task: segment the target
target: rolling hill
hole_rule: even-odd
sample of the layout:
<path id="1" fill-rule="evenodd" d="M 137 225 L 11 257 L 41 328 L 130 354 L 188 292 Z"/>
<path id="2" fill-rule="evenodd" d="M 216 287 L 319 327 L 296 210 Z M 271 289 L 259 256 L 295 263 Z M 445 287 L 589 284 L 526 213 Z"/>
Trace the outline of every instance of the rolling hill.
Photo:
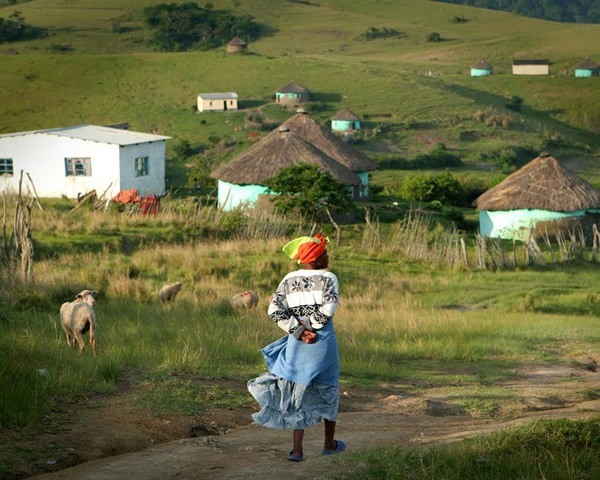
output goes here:
<path id="1" fill-rule="evenodd" d="M 0 133 L 85 123 L 106 124 L 128 122 L 131 129 L 172 135 L 171 147 L 186 139 L 214 165 L 247 147 L 253 141 L 248 138 L 247 116 L 260 108 L 263 115 L 276 123 L 293 114 L 271 104 L 275 89 L 294 79 L 314 93 L 309 109 L 323 123 L 345 106 L 364 118 L 365 130 L 357 140 L 357 146 L 377 160 L 399 157 L 410 158 L 441 143 L 456 151 L 469 165 L 482 166 L 497 151 L 510 146 L 531 146 L 534 150 L 549 149 L 574 163 L 579 171 L 593 181 L 600 173 L 595 164 L 600 147 L 600 78 L 581 79 L 573 77 L 573 67 L 586 55 L 600 62 L 600 25 L 555 23 L 506 13 L 424 0 L 316 0 L 276 1 L 226 0 L 212 2 L 215 8 L 252 16 L 261 28 L 260 38 L 249 45 L 249 54 L 226 54 L 224 49 L 170 53 L 154 51 L 141 14 L 144 7 L 161 3 L 147 0 L 36 0 L 0 8 L 0 16 L 5 18 L 18 9 L 28 24 L 49 29 L 47 38 L 0 45 L 0 51 L 17 50 L 19 54 L 0 54 L 0 78 L 3 88 L 0 110 Z M 198 92 L 236 91 L 240 99 L 240 111 L 221 114 L 194 111 Z M 549 58 L 551 75 L 542 77 L 515 77 L 510 74 L 512 58 Z M 482 58 L 494 66 L 495 74 L 484 78 L 471 78 L 469 66 Z M 365 41 L 360 36 L 371 27 L 394 29 L 399 35 Z M 523 100 L 523 108 L 516 112 L 505 107 L 515 95 Z M 440 34 L 441 42 L 427 41 L 432 31 Z M 465 23 L 453 23 L 455 16 L 464 17 Z"/>

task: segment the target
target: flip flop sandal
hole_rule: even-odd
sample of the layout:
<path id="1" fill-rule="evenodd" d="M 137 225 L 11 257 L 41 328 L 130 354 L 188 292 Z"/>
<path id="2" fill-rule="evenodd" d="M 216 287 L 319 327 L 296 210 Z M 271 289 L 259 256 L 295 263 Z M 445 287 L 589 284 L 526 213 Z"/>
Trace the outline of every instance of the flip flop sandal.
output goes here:
<path id="1" fill-rule="evenodd" d="M 294 454 L 291 450 L 288 455 L 288 460 L 292 461 L 297 462 L 303 461 L 303 455 L 300 455 Z"/>
<path id="2" fill-rule="evenodd" d="M 341 440 L 335 440 L 336 444 L 336 449 L 332 450 L 324 450 L 322 451 L 322 455 L 331 455 L 343 452 L 346 448 L 346 446 L 347 446 L 345 442 Z"/>

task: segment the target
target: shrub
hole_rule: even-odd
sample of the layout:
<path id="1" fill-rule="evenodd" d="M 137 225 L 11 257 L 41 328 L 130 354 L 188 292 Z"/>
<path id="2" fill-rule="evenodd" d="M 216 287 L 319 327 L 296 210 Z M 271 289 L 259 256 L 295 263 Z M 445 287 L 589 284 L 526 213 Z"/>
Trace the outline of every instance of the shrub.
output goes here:
<path id="1" fill-rule="evenodd" d="M 523 98 L 518 96 L 513 96 L 509 102 L 506 105 L 507 108 L 514 111 L 520 111 L 524 102 Z"/>
<path id="2" fill-rule="evenodd" d="M 504 173 L 509 173 L 521 167 L 536 157 L 539 151 L 532 146 L 510 146 L 490 152 L 490 153 L 480 155 L 480 159 L 490 162 L 499 168 Z"/>
<path id="3" fill-rule="evenodd" d="M 437 32 L 432 32 L 428 35 L 427 40 L 429 42 L 441 42 L 442 40 L 442 39 L 441 35 Z"/>
<path id="4" fill-rule="evenodd" d="M 450 172 L 445 172 L 441 174 L 420 176 L 408 175 L 403 179 L 400 192 L 401 196 L 409 200 L 414 200 L 426 202 L 438 201 L 443 205 L 448 205 L 461 206 L 465 204 L 465 190 L 459 181 Z"/>

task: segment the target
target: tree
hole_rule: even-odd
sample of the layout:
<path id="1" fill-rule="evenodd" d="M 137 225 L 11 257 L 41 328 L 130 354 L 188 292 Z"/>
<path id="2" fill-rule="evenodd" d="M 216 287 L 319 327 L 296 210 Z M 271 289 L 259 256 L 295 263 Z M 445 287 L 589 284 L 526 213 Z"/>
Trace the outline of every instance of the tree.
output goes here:
<path id="1" fill-rule="evenodd" d="M 437 32 L 433 32 L 428 35 L 427 40 L 429 42 L 441 42 L 442 40 L 442 39 L 441 35 Z"/>
<path id="2" fill-rule="evenodd" d="M 512 110 L 515 111 L 521 111 L 524 101 L 522 97 L 517 96 L 513 96 L 510 100 L 506 105 L 507 108 Z"/>
<path id="3" fill-rule="evenodd" d="M 329 173 L 319 170 L 316 166 L 303 163 L 281 169 L 278 174 L 266 182 L 269 192 L 278 195 L 273 199 L 277 209 L 284 214 L 296 213 L 305 218 L 315 221 L 320 221 L 327 217 L 331 218 L 331 213 L 348 213 L 354 206 L 348 187 L 336 181 Z"/>

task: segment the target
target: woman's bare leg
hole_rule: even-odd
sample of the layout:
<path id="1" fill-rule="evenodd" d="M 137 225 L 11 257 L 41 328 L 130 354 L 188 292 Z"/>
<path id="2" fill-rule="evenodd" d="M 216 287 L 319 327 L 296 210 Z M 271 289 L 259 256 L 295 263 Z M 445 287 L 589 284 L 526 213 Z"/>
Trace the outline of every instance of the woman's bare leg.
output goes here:
<path id="1" fill-rule="evenodd" d="M 293 445 L 292 454 L 302 456 L 303 454 L 303 442 L 304 430 L 302 429 L 295 429 L 293 432 Z"/>
<path id="2" fill-rule="evenodd" d="M 334 438 L 335 434 L 336 422 L 324 419 L 324 428 L 325 432 L 324 439 L 324 450 L 336 450 L 337 446 L 336 442 Z"/>

